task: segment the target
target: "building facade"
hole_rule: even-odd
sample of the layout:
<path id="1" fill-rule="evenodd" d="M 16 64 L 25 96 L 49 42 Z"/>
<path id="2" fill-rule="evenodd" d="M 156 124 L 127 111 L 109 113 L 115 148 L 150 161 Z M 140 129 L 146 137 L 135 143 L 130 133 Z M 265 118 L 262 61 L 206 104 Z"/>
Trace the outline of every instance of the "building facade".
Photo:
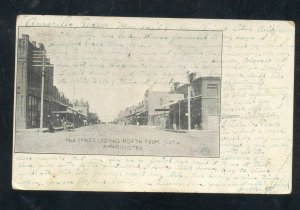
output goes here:
<path id="1" fill-rule="evenodd" d="M 16 129 L 38 128 L 40 125 L 41 93 L 42 73 L 42 66 L 36 66 L 36 55 L 40 52 L 45 51 L 44 45 L 40 43 L 37 46 L 36 42 L 29 40 L 29 36 L 23 34 L 19 40 L 18 38 L 17 55 L 16 89 L 16 103 L 15 115 Z M 48 66 L 44 68 L 44 97 L 43 120 L 43 127 L 47 127 L 51 121 L 57 121 L 58 119 L 65 118 L 68 109 L 72 108 L 72 116 L 79 112 L 73 108 L 73 106 L 63 93 L 59 91 L 57 87 L 53 85 L 54 66 L 50 66 L 50 59 L 46 59 L 45 64 Z M 68 118 L 73 121 L 77 117 L 70 116 Z"/>
<path id="2" fill-rule="evenodd" d="M 169 108 L 166 104 L 177 102 L 178 100 L 183 99 L 183 94 L 169 93 L 171 92 L 153 91 L 147 90 L 144 95 L 143 101 L 136 105 L 131 106 L 126 108 L 125 110 L 121 110 L 118 115 L 117 119 L 115 120 L 118 124 L 122 124 L 126 123 L 127 124 L 138 125 L 163 126 L 168 118 Z"/>
<path id="3" fill-rule="evenodd" d="M 200 77 L 196 78 L 196 73 L 191 73 L 189 79 L 189 83 L 181 85 L 175 81 L 173 90 L 169 92 L 152 91 L 148 90 L 145 92 L 143 101 L 136 106 L 131 106 L 120 112 L 116 121 L 120 124 L 147 125 L 159 127 L 163 129 L 182 130 L 188 129 L 188 90 L 190 85 L 191 96 L 190 97 L 190 105 L 191 129 L 206 130 L 219 130 L 220 114 L 221 109 L 220 105 L 221 89 L 221 81 L 220 77 Z"/>
<path id="4" fill-rule="evenodd" d="M 89 112 L 89 105 L 88 101 L 85 101 L 81 99 L 82 100 L 75 100 L 73 104 L 73 108 L 77 110 L 81 113 L 86 116 L 88 116 Z"/>
<path id="5" fill-rule="evenodd" d="M 191 89 L 191 97 L 190 101 L 191 107 L 191 129 L 208 130 L 219 130 L 220 113 L 221 109 L 220 105 L 221 89 L 221 81 L 220 77 L 200 77 L 194 79 L 190 81 L 190 84 L 185 84 L 181 86 L 175 83 L 173 92 L 184 95 L 184 100 L 179 100 L 178 102 L 171 105 L 170 108 L 169 116 L 171 128 L 184 129 L 188 129 L 188 85 Z"/>
<path id="6" fill-rule="evenodd" d="M 148 91 L 146 91 L 145 96 L 146 106 L 147 104 L 146 108 L 148 111 L 148 125 L 164 126 L 165 122 L 163 121 L 166 121 L 168 117 L 169 109 L 168 104 L 170 104 L 178 101 L 179 100 L 183 99 L 183 94 L 174 93 L 170 92 Z"/>

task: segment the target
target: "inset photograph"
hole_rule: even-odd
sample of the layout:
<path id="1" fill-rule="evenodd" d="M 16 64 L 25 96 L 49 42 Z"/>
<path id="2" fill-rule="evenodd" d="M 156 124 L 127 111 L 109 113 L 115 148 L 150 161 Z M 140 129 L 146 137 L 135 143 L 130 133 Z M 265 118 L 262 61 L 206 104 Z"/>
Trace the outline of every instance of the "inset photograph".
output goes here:
<path id="1" fill-rule="evenodd" d="M 21 153 L 103 155 L 181 157 L 219 157 L 220 143 L 221 87 L 222 47 L 222 31 L 205 31 L 172 29 L 90 28 L 36 27 L 18 27 L 15 85 L 15 127 L 14 152 Z"/>

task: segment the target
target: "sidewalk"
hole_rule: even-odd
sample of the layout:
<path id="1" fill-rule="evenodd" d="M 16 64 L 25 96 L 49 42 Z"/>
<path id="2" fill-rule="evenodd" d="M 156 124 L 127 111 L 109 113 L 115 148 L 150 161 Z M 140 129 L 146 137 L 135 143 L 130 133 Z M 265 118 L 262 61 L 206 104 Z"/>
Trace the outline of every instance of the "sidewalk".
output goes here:
<path id="1" fill-rule="evenodd" d="M 19 129 L 15 131 L 18 132 L 46 132 L 50 130 L 47 128 L 41 128 L 43 129 L 37 128 L 30 128 L 28 129 Z M 63 127 L 54 127 L 54 130 L 57 131 L 63 130 Z"/>
<path id="2" fill-rule="evenodd" d="M 161 130 L 173 132 L 178 133 L 200 133 L 215 132 L 219 132 L 219 130 L 205 130 L 191 129 L 190 131 L 187 129 L 175 129 L 177 130 L 171 129 L 162 129 L 158 127 L 156 127 L 156 128 Z"/>
<path id="3" fill-rule="evenodd" d="M 17 132 L 40 132 L 40 128 L 31 128 L 27 129 L 19 129 L 15 131 Z M 41 132 L 42 131 L 43 132 L 49 130 L 48 128 L 42 128 Z"/>
<path id="4" fill-rule="evenodd" d="M 177 130 L 171 129 L 162 129 L 161 127 L 154 125 L 127 125 L 124 127 L 134 127 L 138 128 L 140 127 L 154 129 L 165 131 L 168 131 L 176 133 L 200 133 L 215 132 L 219 132 L 219 130 L 207 130 L 191 129 L 189 132 L 188 129 L 175 129 Z"/>

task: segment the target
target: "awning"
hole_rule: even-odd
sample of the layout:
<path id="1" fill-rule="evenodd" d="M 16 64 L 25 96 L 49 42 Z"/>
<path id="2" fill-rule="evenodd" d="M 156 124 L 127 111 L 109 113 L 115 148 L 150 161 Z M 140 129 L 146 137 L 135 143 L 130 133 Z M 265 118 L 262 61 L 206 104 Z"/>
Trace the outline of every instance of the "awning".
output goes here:
<path id="1" fill-rule="evenodd" d="M 161 111 L 160 109 L 168 109 L 165 107 L 169 107 L 169 106 L 177 103 L 181 100 L 176 100 L 178 101 L 169 102 L 171 103 L 164 104 L 155 108 L 154 110 L 157 111 Z M 162 110 L 163 111 L 165 110 Z"/>
<path id="2" fill-rule="evenodd" d="M 135 113 L 136 116 L 140 116 L 142 114 L 147 112 L 149 110 L 145 110 Z"/>
<path id="3" fill-rule="evenodd" d="M 155 111 L 169 111 L 169 109 L 165 108 L 159 108 L 155 109 Z"/>
<path id="4" fill-rule="evenodd" d="M 80 115 L 87 117 L 87 116 L 75 110 L 76 111 L 69 110 L 65 110 L 67 111 L 52 111 L 53 114 L 74 114 L 74 112 L 75 112 Z"/>
<path id="5" fill-rule="evenodd" d="M 52 111 L 53 114 L 73 114 L 73 112 L 71 111 Z"/>
<path id="6" fill-rule="evenodd" d="M 154 110 L 157 111 L 169 111 L 169 109 L 165 107 L 176 104 L 183 101 L 187 101 L 188 99 L 186 98 L 184 99 L 183 99 L 171 102 L 170 103 L 164 104 L 155 108 Z M 194 99 L 202 97 L 201 95 L 199 95 L 191 97 L 191 99 Z"/>
<path id="7" fill-rule="evenodd" d="M 147 112 L 149 110 L 144 110 L 142 111 L 133 113 L 125 116 L 126 117 L 133 116 L 134 115 L 138 116 L 143 113 Z"/>
<path id="8" fill-rule="evenodd" d="M 80 115 L 87 117 L 87 116 L 82 113 L 78 110 L 74 109 L 76 108 L 70 107 L 68 105 L 67 109 L 69 109 L 74 112 L 75 112 Z"/>

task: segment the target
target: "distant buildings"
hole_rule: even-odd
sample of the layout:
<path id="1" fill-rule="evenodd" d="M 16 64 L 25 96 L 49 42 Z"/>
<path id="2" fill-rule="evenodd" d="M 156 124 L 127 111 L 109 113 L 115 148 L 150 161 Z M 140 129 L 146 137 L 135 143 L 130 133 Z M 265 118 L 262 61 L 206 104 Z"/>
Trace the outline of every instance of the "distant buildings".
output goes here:
<path id="1" fill-rule="evenodd" d="M 75 100 L 73 103 L 73 108 L 77 110 L 81 113 L 86 116 L 88 116 L 89 112 L 89 104 L 88 102 L 81 99 L 82 100 Z"/>
<path id="2" fill-rule="evenodd" d="M 130 106 L 125 109 L 119 112 L 118 117 L 115 121 L 119 124 L 145 125 L 157 125 L 161 123 L 161 120 L 165 119 L 168 113 L 168 111 L 161 109 L 156 109 L 159 107 L 167 103 L 173 102 L 183 98 L 183 95 L 166 92 L 153 91 L 147 90 L 144 95 L 144 100 L 137 105 Z"/>
<path id="3" fill-rule="evenodd" d="M 24 35 L 18 40 L 17 57 L 16 88 L 16 108 L 15 113 L 16 121 L 15 119 L 17 129 L 33 128 L 38 128 L 40 124 L 41 94 L 42 67 L 34 65 L 35 54 L 33 53 L 45 50 L 44 45 L 40 43 L 37 46 L 35 41 L 29 42 L 29 35 Z M 53 78 L 54 68 L 50 66 L 45 67 L 44 76 L 44 99 L 43 122 L 43 127 L 47 127 L 51 121 L 57 124 L 62 120 L 67 121 L 74 122 L 75 127 L 82 125 L 82 120 L 86 118 L 87 113 L 85 108 L 79 109 L 79 106 L 75 107 L 70 103 L 69 99 L 65 97 L 63 93 L 58 90 L 56 86 L 53 86 Z M 45 64 L 50 64 L 50 62 L 46 60 Z"/>
<path id="4" fill-rule="evenodd" d="M 220 77 L 200 77 L 196 78 L 196 73 L 191 73 L 189 79 L 189 83 L 180 85 L 182 84 L 175 82 L 173 90 L 169 92 L 162 92 L 146 90 L 143 101 L 137 105 L 129 107 L 121 111 L 115 121 L 120 124 L 146 125 L 157 126 L 163 129 L 171 129 L 175 130 L 188 129 L 188 86 L 190 86 L 191 92 L 190 105 L 191 103 L 191 129 L 208 130 L 219 130 L 220 110 L 220 100 L 221 82 Z"/>
<path id="5" fill-rule="evenodd" d="M 178 101 L 183 99 L 183 94 L 168 92 L 148 91 L 150 90 L 146 91 L 144 100 L 146 105 L 148 117 L 148 125 L 152 125 L 163 126 L 164 122 L 168 117 L 169 109 L 168 104 L 170 104 Z"/>

